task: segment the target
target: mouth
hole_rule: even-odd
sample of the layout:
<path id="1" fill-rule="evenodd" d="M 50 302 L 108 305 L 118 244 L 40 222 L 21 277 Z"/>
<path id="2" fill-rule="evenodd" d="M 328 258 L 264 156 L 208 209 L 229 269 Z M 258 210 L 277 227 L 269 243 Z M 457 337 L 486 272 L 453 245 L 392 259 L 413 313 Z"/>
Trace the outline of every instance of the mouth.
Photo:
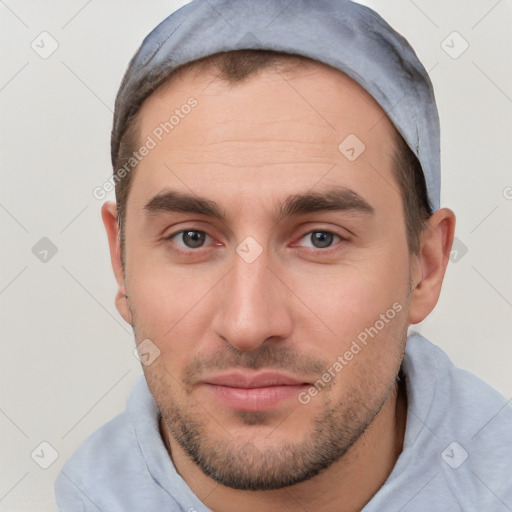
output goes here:
<path id="1" fill-rule="evenodd" d="M 201 384 L 205 389 L 215 400 L 232 409 L 247 411 L 261 411 L 273 409 L 292 399 L 296 399 L 299 393 L 312 384 L 278 372 L 257 372 L 237 371 L 210 377 L 203 380 Z"/>

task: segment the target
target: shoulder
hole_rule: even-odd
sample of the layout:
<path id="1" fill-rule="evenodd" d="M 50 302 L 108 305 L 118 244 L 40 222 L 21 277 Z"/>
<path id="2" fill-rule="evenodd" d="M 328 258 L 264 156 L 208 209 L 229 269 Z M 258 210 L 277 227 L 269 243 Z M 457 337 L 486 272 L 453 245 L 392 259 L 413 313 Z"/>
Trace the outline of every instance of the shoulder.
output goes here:
<path id="1" fill-rule="evenodd" d="M 495 435 L 499 433 L 496 443 L 507 439 L 512 442 L 512 403 L 495 389 L 470 372 L 456 366 L 442 349 L 416 333 L 408 338 L 405 361 L 408 384 L 407 388 L 411 395 L 410 405 L 425 419 L 442 431 L 453 429 L 465 436 L 476 437 L 477 433 L 482 432 L 489 426 Z"/>
<path id="2" fill-rule="evenodd" d="M 431 497 L 437 493 L 440 499 L 454 498 L 458 504 L 465 504 L 473 510 L 499 510 L 504 503 L 512 507 L 512 415 L 512 403 L 496 390 L 473 374 L 454 365 L 444 351 L 418 334 L 408 338 L 405 363 L 409 405 L 404 452 L 407 463 L 406 474 L 414 474 L 420 484 L 430 474 L 433 479 L 424 492 Z M 414 460 L 417 465 L 413 470 Z"/>
<path id="3" fill-rule="evenodd" d="M 174 498 L 155 481 L 155 474 L 150 474 L 147 458 L 156 452 L 166 470 L 172 465 L 164 448 L 159 433 L 156 407 L 142 377 L 134 385 L 127 402 L 127 409 L 121 413 L 90 435 L 64 465 L 55 483 L 55 495 L 60 511 L 88 511 L 107 510 L 111 512 L 165 508 L 170 511 L 179 509 Z"/>
<path id="4" fill-rule="evenodd" d="M 88 437 L 67 462 L 62 469 L 55 483 L 55 494 L 61 510 L 88 510 L 90 505 L 96 505 L 95 500 L 98 491 L 105 492 L 113 492 L 112 488 L 118 485 L 123 485 L 135 479 L 145 469 L 133 429 L 129 422 L 125 411 L 101 427 Z M 72 508 L 66 504 L 71 502 L 75 505 L 81 503 L 81 508 Z"/>

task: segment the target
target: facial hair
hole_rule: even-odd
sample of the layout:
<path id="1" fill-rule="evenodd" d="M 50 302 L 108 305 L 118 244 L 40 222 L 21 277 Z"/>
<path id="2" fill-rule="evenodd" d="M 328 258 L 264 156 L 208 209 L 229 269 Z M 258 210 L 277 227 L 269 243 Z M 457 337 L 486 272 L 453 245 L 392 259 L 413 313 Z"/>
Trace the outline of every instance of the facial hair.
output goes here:
<path id="1" fill-rule="evenodd" d="M 362 380 L 345 389 L 341 397 L 335 400 L 328 392 L 333 380 L 320 393 L 323 409 L 312 422 L 310 429 L 300 442 L 281 442 L 277 444 L 270 436 L 253 441 L 246 438 L 238 438 L 228 433 L 221 439 L 213 434 L 212 424 L 216 420 L 192 397 L 193 383 L 208 370 L 244 368 L 256 370 L 261 368 L 283 370 L 309 375 L 323 375 L 329 366 L 326 362 L 312 357 L 298 356 L 293 349 L 263 343 L 256 351 L 242 352 L 230 345 L 206 358 L 196 359 L 187 366 L 180 381 L 173 377 L 162 363 L 143 368 L 148 384 L 169 434 L 203 473 L 222 485 L 240 490 L 258 491 L 279 489 L 297 484 L 314 477 L 340 459 L 361 436 L 377 415 L 392 392 L 396 391 L 398 374 L 402 357 L 396 357 L 395 371 L 385 376 L 377 375 L 378 368 L 359 375 Z M 269 424 L 275 420 L 275 411 L 232 411 L 240 423 L 247 427 L 256 427 Z M 395 338 L 396 346 L 405 346 L 408 325 L 401 325 L 399 344 Z M 294 407 L 308 407 L 297 402 Z M 188 399 L 177 399 L 180 393 Z"/>

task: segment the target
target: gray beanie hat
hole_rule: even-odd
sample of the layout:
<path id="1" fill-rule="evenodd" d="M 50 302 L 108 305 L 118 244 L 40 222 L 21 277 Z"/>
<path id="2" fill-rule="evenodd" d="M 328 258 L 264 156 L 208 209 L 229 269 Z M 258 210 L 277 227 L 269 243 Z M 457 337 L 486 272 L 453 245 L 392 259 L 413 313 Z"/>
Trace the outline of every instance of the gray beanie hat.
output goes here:
<path id="1" fill-rule="evenodd" d="M 111 157 L 114 164 L 123 132 L 131 118 L 136 115 L 143 102 L 158 86 L 163 73 L 189 62 L 221 52 L 246 49 L 269 50 L 301 55 L 322 62 L 340 70 L 362 86 L 380 105 L 420 162 L 425 178 L 430 205 L 434 211 L 440 207 L 440 132 L 438 114 L 431 82 L 425 69 L 406 40 L 394 30 L 373 10 L 348 0 L 206 0 L 195 0 L 167 17 L 146 37 L 132 59 L 120 87 L 116 100 L 111 142 Z"/>

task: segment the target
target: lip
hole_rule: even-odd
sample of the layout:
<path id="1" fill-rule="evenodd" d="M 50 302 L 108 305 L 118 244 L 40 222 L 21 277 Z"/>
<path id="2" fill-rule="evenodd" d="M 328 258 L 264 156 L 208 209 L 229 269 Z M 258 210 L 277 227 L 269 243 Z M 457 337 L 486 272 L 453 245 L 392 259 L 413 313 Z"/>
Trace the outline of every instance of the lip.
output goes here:
<path id="1" fill-rule="evenodd" d="M 225 374 L 217 375 L 204 379 L 201 384 L 215 399 L 231 409 L 249 411 L 260 411 L 272 409 L 291 399 L 296 399 L 301 390 L 311 385 L 302 380 L 277 372 L 262 372 L 258 373 L 236 372 L 232 372 Z"/>
<path id="2" fill-rule="evenodd" d="M 260 388 L 276 386 L 294 386 L 308 384 L 303 381 L 277 372 L 267 372 L 258 373 L 234 372 L 214 376 L 204 379 L 205 383 L 210 384 L 236 388 L 244 388 L 248 389 L 255 388 Z"/>

